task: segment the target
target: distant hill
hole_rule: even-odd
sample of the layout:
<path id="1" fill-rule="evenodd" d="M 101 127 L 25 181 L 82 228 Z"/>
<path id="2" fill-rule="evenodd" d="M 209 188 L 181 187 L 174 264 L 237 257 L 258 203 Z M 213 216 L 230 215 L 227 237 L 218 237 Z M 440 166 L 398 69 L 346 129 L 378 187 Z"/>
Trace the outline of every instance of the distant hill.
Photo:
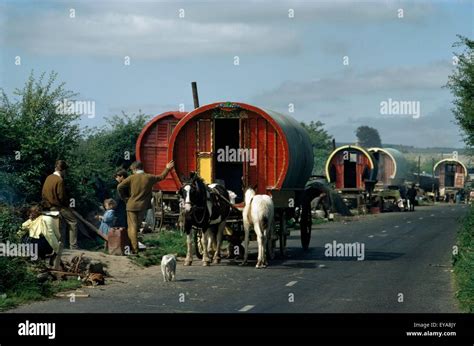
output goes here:
<path id="1" fill-rule="evenodd" d="M 454 151 L 457 151 L 459 160 L 464 163 L 469 167 L 474 167 L 474 156 L 472 152 L 470 154 L 469 149 L 463 148 L 434 147 L 426 148 L 420 148 L 412 146 L 393 144 L 383 144 L 383 147 L 396 149 L 403 153 L 406 158 L 412 163 L 413 168 L 417 167 L 418 157 L 420 157 L 420 171 L 431 174 L 434 163 L 442 159 L 448 158 L 452 157 Z M 338 142 L 335 146 L 352 145 L 355 143 L 348 143 Z"/>
<path id="2" fill-rule="evenodd" d="M 463 148 L 438 147 L 431 147 L 421 148 L 412 146 L 396 144 L 385 144 L 384 142 L 383 147 L 396 149 L 404 153 L 414 153 L 439 155 L 444 154 L 450 154 L 457 150 L 458 155 L 469 155 L 469 149 Z M 356 143 L 342 142 L 337 142 L 336 146 L 349 145 L 353 145 Z"/>

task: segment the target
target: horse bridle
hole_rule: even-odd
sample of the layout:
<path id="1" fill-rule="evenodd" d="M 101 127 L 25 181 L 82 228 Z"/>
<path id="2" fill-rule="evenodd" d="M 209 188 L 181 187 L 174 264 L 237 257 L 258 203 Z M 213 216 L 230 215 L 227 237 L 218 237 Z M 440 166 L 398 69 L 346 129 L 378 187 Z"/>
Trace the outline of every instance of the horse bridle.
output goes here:
<path id="1" fill-rule="evenodd" d="M 184 202 L 184 205 L 190 205 L 191 207 L 190 213 L 194 221 L 197 225 L 202 225 L 206 216 L 206 211 L 207 195 L 207 191 L 205 185 L 204 188 L 204 205 L 203 207 L 195 205 L 194 205 L 190 202 Z M 202 216 L 201 220 L 198 220 L 196 214 L 196 209 L 199 209 L 203 210 Z M 193 179 L 194 180 L 187 184 L 191 185 L 197 181 Z"/>

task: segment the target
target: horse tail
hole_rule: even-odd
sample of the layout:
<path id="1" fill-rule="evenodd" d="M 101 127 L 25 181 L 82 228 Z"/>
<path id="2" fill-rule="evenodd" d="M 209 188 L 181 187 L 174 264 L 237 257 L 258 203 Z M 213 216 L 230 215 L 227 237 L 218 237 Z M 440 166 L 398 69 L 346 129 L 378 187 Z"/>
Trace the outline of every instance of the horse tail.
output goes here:
<path id="1" fill-rule="evenodd" d="M 268 216 L 264 215 L 266 216 L 263 216 L 261 221 L 262 229 L 263 230 L 267 229 L 267 228 L 269 224 L 269 220 Z"/>

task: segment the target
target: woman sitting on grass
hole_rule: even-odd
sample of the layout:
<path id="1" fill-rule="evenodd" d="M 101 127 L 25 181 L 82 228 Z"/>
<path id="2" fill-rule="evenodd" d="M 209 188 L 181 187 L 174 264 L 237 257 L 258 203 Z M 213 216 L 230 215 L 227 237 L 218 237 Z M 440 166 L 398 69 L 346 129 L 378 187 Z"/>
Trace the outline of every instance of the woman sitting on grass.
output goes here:
<path id="1" fill-rule="evenodd" d="M 53 254 L 50 252 L 58 253 L 59 249 L 59 240 L 60 236 L 59 227 L 59 223 L 55 221 L 54 217 L 42 214 L 42 208 L 38 205 L 34 205 L 29 210 L 28 217 L 30 218 L 22 224 L 22 228 L 18 234 L 25 241 L 31 243 L 38 244 L 39 257 L 43 259 L 46 255 Z"/>

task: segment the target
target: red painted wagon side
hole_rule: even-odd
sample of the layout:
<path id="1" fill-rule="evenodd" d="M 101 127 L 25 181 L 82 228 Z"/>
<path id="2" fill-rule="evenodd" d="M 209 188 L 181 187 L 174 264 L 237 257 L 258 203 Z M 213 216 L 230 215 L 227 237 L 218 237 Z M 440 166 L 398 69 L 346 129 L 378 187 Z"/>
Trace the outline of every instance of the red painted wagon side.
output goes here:
<path id="1" fill-rule="evenodd" d="M 313 165 L 313 155 L 311 143 L 307 134 L 298 122 L 291 117 L 243 103 L 231 102 L 217 102 L 196 109 L 189 113 L 179 122 L 171 136 L 167 156 L 175 160 L 175 170 L 172 175 L 176 185 L 180 186 L 183 179 L 187 177 L 191 171 L 196 171 L 208 183 L 219 181 L 242 198 L 244 187 L 251 186 L 260 194 L 274 194 L 275 191 L 292 190 L 303 188 L 311 173 Z"/>
<path id="2" fill-rule="evenodd" d="M 170 111 L 158 115 L 148 122 L 141 132 L 136 143 L 136 154 L 137 160 L 143 162 L 145 171 L 154 174 L 159 174 L 164 170 L 166 163 L 170 161 L 168 157 L 168 148 L 169 140 L 173 131 L 180 119 L 184 117 L 187 113 L 186 112 Z M 167 192 L 175 192 L 178 188 L 173 178 L 169 174 L 166 179 L 158 183 L 154 186 L 154 190 L 159 190 Z"/>
<path id="3" fill-rule="evenodd" d="M 439 181 L 440 195 L 443 196 L 447 193 L 450 193 L 459 189 L 463 189 L 468 173 L 467 168 L 464 163 L 454 158 L 444 159 L 436 163 L 434 167 L 434 173 L 436 177 L 437 175 Z"/>
<path id="4" fill-rule="evenodd" d="M 366 187 L 366 181 L 374 181 L 377 176 L 377 167 L 375 164 L 375 160 L 372 154 L 363 148 L 355 145 L 346 145 L 335 149 L 330 155 L 326 163 L 326 175 L 329 182 L 334 183 L 336 189 L 357 189 L 364 190 Z"/>

